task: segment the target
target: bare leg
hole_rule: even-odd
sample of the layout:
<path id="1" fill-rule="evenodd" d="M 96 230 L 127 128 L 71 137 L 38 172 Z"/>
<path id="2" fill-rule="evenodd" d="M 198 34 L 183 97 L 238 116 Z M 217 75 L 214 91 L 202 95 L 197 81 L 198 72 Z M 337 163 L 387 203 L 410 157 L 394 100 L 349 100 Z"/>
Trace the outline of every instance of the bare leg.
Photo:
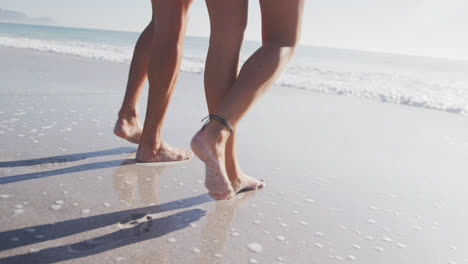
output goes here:
<path id="1" fill-rule="evenodd" d="M 229 121 L 234 128 L 251 107 L 266 91 L 274 82 L 292 56 L 299 40 L 304 0 L 260 0 L 262 16 L 262 27 L 263 45 L 248 60 L 242 68 L 237 79 L 227 93 L 222 102 L 215 112 Z M 226 128 L 216 121 L 212 121 L 195 135 L 192 141 L 192 147 L 195 153 L 204 160 L 207 168 L 211 168 L 218 183 L 215 188 L 211 187 L 217 193 L 229 192 L 232 186 L 228 186 L 224 190 L 220 187 L 227 176 L 226 170 L 222 166 L 226 158 L 226 149 L 230 134 Z M 228 195 L 218 199 L 230 199 Z M 215 171 L 216 166 L 221 169 Z"/>
<path id="2" fill-rule="evenodd" d="M 174 148 L 164 142 L 161 133 L 162 125 L 176 81 L 180 68 L 182 56 L 183 40 L 188 20 L 188 10 L 192 0 L 152 0 L 153 12 L 154 15 L 153 20 L 155 23 L 153 40 L 148 68 L 149 91 L 146 115 L 144 126 L 136 156 L 136 159 L 141 162 L 171 161 L 187 159 L 191 158 L 191 154 L 188 150 Z"/>
<path id="3" fill-rule="evenodd" d="M 153 21 L 151 21 L 140 36 L 136 44 L 131 63 L 129 73 L 125 96 L 122 104 L 114 130 L 114 133 L 118 136 L 123 138 L 133 143 L 138 144 L 140 139 L 142 128 L 138 118 L 139 112 L 139 98 L 147 77 L 147 70 L 154 30 Z"/>
<path id="4" fill-rule="evenodd" d="M 219 106 L 237 78 L 238 72 L 239 55 L 247 22 L 248 0 L 235 1 L 225 0 L 206 0 L 207 7 L 209 12 L 211 25 L 210 41 L 210 45 L 206 61 L 205 74 L 205 92 L 210 114 L 215 114 Z M 244 174 L 240 168 L 237 157 L 235 132 L 237 128 L 234 128 L 234 132 L 229 138 L 226 144 L 225 160 L 225 164 L 227 175 L 235 193 L 247 189 L 256 189 L 263 186 L 262 182 L 255 179 Z"/>

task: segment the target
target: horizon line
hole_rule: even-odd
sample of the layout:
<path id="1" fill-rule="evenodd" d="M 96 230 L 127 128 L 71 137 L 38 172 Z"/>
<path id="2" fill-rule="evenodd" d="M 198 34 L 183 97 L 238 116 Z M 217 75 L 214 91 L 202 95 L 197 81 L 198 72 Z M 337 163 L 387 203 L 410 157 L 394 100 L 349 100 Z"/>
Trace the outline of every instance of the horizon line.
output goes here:
<path id="1" fill-rule="evenodd" d="M 343 47 L 328 45 L 318 45 L 310 43 L 300 43 L 299 46 L 306 46 L 316 48 L 336 49 L 356 52 L 375 53 L 381 54 L 398 56 L 415 57 L 438 60 L 448 60 L 461 63 L 468 63 L 468 58 L 457 58 L 449 57 L 435 56 L 416 54 L 400 52 L 379 50 L 361 49 L 357 48 Z M 131 33 L 141 33 L 141 31 L 137 31 L 117 29 L 113 29 L 86 27 L 80 27 L 68 25 L 58 24 L 44 24 L 22 23 L 9 22 L 5 21 L 0 21 L 0 23 L 20 25 L 41 26 L 64 28 L 80 29 L 102 31 L 120 32 Z M 194 37 L 205 38 L 209 38 L 209 35 L 204 35 L 188 34 L 185 36 Z M 257 42 L 261 42 L 261 40 L 246 37 L 245 41 Z"/>

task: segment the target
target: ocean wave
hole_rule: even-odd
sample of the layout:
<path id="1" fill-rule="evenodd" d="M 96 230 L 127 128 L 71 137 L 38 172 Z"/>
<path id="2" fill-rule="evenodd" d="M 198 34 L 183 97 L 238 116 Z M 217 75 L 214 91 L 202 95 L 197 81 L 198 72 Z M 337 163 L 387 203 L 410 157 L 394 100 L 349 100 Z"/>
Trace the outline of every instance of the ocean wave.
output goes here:
<path id="1" fill-rule="evenodd" d="M 93 59 L 110 61 L 112 62 L 129 63 L 133 50 L 127 47 L 104 44 L 96 43 L 73 41 L 67 41 L 45 40 L 22 37 L 0 36 L 0 45 L 2 46 L 18 48 L 24 48 L 42 51 L 71 55 Z"/>
<path id="2" fill-rule="evenodd" d="M 454 113 L 468 115 L 468 79 L 462 79 L 443 77 L 434 77 L 431 73 L 421 74 L 415 74 L 388 72 L 371 72 L 348 70 L 349 66 L 339 69 L 331 69 L 325 66 L 289 65 L 276 84 L 283 86 L 321 93 L 354 96 L 382 102 L 388 102 L 416 107 L 432 109 Z M 0 46 L 31 49 L 77 56 L 93 59 L 124 63 L 129 63 L 133 52 L 133 47 L 120 46 L 89 42 L 46 40 L 12 36 L 0 35 Z M 184 56 L 182 63 L 182 71 L 203 74 L 205 60 L 203 56 Z"/>
<path id="3" fill-rule="evenodd" d="M 397 73 L 340 71 L 314 67 L 298 66 L 291 65 L 287 69 L 278 82 L 279 85 L 322 93 L 354 96 L 380 102 L 393 103 L 410 106 L 431 109 L 466 115 L 468 115 L 468 80 L 455 79 L 451 78 L 433 78 L 430 73 L 422 74 L 409 74 Z"/>

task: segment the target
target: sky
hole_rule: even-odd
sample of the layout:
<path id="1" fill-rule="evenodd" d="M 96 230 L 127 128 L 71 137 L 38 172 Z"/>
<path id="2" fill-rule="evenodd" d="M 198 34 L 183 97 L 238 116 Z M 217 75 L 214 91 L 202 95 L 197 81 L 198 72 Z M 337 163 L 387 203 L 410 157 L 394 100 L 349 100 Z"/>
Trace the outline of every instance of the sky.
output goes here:
<path id="1" fill-rule="evenodd" d="M 304 15 L 301 44 L 395 53 L 468 60 L 468 0 L 328 0 L 324 1 L 306 0 Z M 78 1 L 62 0 L 0 0 L 0 8 L 23 12 L 31 17 L 51 17 L 60 25 L 77 27 L 137 31 L 141 31 L 149 21 L 151 16 L 151 0 L 97 0 L 82 0 Z M 204 0 L 194 0 L 190 13 L 190 22 L 187 35 L 202 36 L 209 36 L 209 22 Z M 249 23 L 246 33 L 246 39 L 259 40 L 261 30 L 259 1 L 249 0 Z"/>

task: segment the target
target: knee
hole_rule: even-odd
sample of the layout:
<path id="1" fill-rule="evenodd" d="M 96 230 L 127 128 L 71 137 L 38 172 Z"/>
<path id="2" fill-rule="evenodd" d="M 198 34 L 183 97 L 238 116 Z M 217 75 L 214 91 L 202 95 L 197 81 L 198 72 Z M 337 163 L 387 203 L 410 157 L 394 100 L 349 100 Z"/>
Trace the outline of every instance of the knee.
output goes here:
<path id="1" fill-rule="evenodd" d="M 265 41 L 264 39 L 263 44 L 264 46 L 268 46 L 273 47 L 278 50 L 281 57 L 289 60 L 293 57 L 296 51 L 299 44 L 298 41 L 289 41 L 273 40 Z"/>
<path id="2" fill-rule="evenodd" d="M 299 45 L 300 39 L 300 30 L 290 30 L 286 31 L 282 30 L 271 30 L 263 32 L 262 39 L 263 45 L 267 45 L 276 47 L 281 49 L 281 53 L 288 57 L 292 57 L 297 49 Z"/>

